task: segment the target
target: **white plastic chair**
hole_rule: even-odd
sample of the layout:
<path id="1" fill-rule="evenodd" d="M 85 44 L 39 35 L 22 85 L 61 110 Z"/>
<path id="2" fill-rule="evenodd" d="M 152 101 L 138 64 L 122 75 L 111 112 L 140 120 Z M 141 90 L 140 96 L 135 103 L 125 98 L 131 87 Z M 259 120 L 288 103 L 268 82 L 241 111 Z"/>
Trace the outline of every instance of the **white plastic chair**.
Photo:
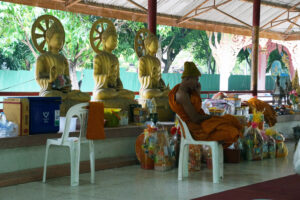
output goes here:
<path id="1" fill-rule="evenodd" d="M 177 119 L 178 119 L 182 134 L 181 138 L 180 149 L 179 159 L 178 170 L 178 180 L 182 180 L 183 177 L 188 177 L 188 168 L 189 148 L 189 144 L 198 145 L 207 145 L 211 147 L 212 154 L 213 176 L 213 182 L 215 183 L 219 183 L 222 178 L 223 180 L 223 148 L 221 144 L 220 144 L 216 141 L 202 141 L 194 140 L 192 136 L 191 135 L 186 123 L 177 115 Z"/>
<path id="2" fill-rule="evenodd" d="M 71 186 L 77 186 L 79 183 L 79 177 L 80 155 L 80 144 L 85 143 L 89 144 L 90 159 L 91 177 L 91 183 L 94 183 L 95 179 L 95 166 L 94 147 L 93 140 L 86 140 L 86 134 L 88 115 L 88 109 L 89 103 L 81 103 L 71 107 L 68 111 L 66 117 L 66 121 L 63 134 L 62 134 L 61 138 L 55 139 L 47 139 L 44 165 L 43 178 L 44 184 L 46 180 L 46 173 L 48 153 L 49 147 L 52 145 L 61 146 L 65 146 L 69 147 L 70 151 L 71 176 Z M 77 116 L 80 122 L 80 133 L 79 137 L 69 137 L 69 134 L 71 119 L 73 116 Z"/>

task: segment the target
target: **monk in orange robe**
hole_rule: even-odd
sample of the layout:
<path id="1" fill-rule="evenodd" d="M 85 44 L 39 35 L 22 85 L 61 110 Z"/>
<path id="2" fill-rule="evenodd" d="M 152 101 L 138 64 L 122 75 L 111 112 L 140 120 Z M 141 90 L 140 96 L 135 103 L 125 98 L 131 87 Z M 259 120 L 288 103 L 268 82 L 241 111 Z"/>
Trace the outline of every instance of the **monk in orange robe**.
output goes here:
<path id="1" fill-rule="evenodd" d="M 184 71 L 182 75 L 182 80 L 181 84 L 176 85 L 169 93 L 169 102 L 171 109 L 179 115 L 183 121 L 185 121 L 192 135 L 195 140 L 212 141 L 219 141 L 223 143 L 224 148 L 228 147 L 234 142 L 236 142 L 239 136 L 242 136 L 242 126 L 238 120 L 234 116 L 230 115 L 225 115 L 221 117 L 217 116 L 211 116 L 205 114 L 202 108 L 202 101 L 200 95 L 200 88 L 199 77 L 202 75 L 193 62 L 185 62 L 184 67 Z"/>

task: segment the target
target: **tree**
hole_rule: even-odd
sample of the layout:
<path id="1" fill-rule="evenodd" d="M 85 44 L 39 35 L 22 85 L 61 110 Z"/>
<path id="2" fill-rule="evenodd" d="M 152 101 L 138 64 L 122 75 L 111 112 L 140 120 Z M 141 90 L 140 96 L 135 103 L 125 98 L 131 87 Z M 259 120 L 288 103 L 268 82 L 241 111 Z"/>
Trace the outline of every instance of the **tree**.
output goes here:
<path id="1" fill-rule="evenodd" d="M 134 39 L 137 32 L 142 28 L 146 28 L 147 26 L 145 23 L 129 21 L 116 19 L 114 21 L 113 19 L 118 35 L 118 40 L 119 42 L 118 47 L 112 52 L 118 57 L 123 57 L 127 63 L 130 63 L 136 66 L 138 65 L 138 58 L 135 53 L 134 46 Z"/>
<path id="2" fill-rule="evenodd" d="M 205 31 L 193 30 L 190 35 L 192 36 L 187 39 L 189 39 L 188 46 L 192 51 L 190 52 L 193 54 L 194 58 L 199 64 L 208 66 L 207 67 L 207 73 L 210 74 L 214 74 L 216 70 L 216 63 L 212 55 L 212 52 L 209 46 L 209 43 L 207 33 L 206 35 Z"/>
<path id="3" fill-rule="evenodd" d="M 251 68 L 251 54 L 249 52 L 248 48 L 243 49 L 243 47 L 238 54 L 237 56 L 237 60 L 234 68 L 233 71 L 234 72 L 238 74 L 247 74 L 249 68 L 250 70 Z M 242 64 L 245 60 L 246 64 L 245 68 L 243 68 Z"/>
<path id="4" fill-rule="evenodd" d="M 36 12 L 32 13 L 34 8 L 28 7 L 6 3 L 0 2 L 0 19 L 2 23 L 0 31 L 0 44 L 2 57 L 5 57 L 7 61 L 11 60 L 7 66 L 8 69 L 16 70 L 19 69 L 30 69 L 30 65 L 34 62 L 34 58 L 37 58 L 37 54 L 35 51 L 30 38 L 29 32 L 30 32 L 29 28 L 31 25 L 31 16 L 34 14 L 38 14 L 41 9 Z"/>
<path id="5" fill-rule="evenodd" d="M 175 27 L 165 26 L 160 25 L 158 28 L 159 46 L 160 48 L 157 56 L 161 61 L 164 65 L 164 68 L 163 73 L 168 73 L 169 69 L 173 62 L 175 58 L 179 53 L 183 49 L 187 48 L 188 43 L 187 36 L 193 31 L 190 29 L 181 28 Z"/>

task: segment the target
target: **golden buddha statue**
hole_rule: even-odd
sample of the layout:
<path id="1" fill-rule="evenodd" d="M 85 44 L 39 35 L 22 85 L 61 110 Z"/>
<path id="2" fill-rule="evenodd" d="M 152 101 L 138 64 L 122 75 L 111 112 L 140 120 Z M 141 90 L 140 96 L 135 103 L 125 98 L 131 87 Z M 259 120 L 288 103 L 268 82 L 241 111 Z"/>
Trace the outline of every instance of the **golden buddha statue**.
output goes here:
<path id="1" fill-rule="evenodd" d="M 170 90 L 165 84 L 161 76 L 161 64 L 159 60 L 155 55 L 158 49 L 158 38 L 147 29 L 141 29 L 137 34 L 135 38 L 135 50 L 139 58 L 138 75 L 141 86 L 140 91 L 139 90 L 141 99 L 139 101 L 143 107 L 147 107 L 146 102 L 147 100 L 151 100 L 156 107 L 158 115 L 158 119 L 161 121 L 165 121 L 170 120 L 173 118 L 171 109 L 170 109 L 168 101 L 168 94 Z"/>
<path id="2" fill-rule="evenodd" d="M 134 98 L 135 96 L 134 92 L 124 89 L 122 82 L 120 78 L 119 65 L 118 59 L 112 52 L 117 46 L 117 34 L 115 28 L 113 24 L 110 20 L 102 18 L 96 21 L 93 25 L 90 32 L 90 42 L 93 49 L 97 54 L 94 58 L 93 64 L 94 70 L 94 74 L 95 88 L 93 94 L 93 98 L 94 100 L 103 102 L 105 107 L 129 109 L 129 104 L 135 104 Z M 99 49 L 101 42 L 103 47 L 103 51 Z M 107 25 L 105 30 L 104 27 L 105 23 Z M 101 30 L 97 29 L 100 28 Z"/>
<path id="3" fill-rule="evenodd" d="M 90 100 L 90 94 L 81 92 L 78 90 L 71 90 L 71 86 L 72 87 L 69 75 L 69 65 L 67 60 L 60 52 L 63 47 L 65 39 L 65 33 L 62 25 L 58 19 L 52 16 L 48 15 L 43 15 L 38 18 L 34 23 L 32 27 L 32 40 L 35 47 L 41 54 L 37 59 L 36 64 L 36 80 L 41 88 L 39 96 L 52 97 L 62 97 L 62 102 L 60 110 L 62 116 L 64 116 L 69 108 L 77 103 L 86 102 Z M 45 43 L 47 43 L 48 51 L 44 50 Z M 43 38 L 42 43 L 38 44 L 39 38 Z M 45 28 L 42 24 L 46 24 Z"/>

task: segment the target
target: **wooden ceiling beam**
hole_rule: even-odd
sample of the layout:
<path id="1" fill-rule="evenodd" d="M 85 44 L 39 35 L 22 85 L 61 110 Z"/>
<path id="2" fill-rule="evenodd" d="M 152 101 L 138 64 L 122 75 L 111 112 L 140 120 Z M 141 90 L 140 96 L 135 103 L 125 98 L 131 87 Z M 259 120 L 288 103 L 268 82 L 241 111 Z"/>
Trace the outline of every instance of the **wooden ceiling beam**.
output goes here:
<path id="1" fill-rule="evenodd" d="M 129 9 L 124 9 L 119 7 L 113 6 L 94 4 L 87 4 L 80 2 L 68 8 L 65 7 L 65 1 L 61 0 L 1 0 L 8 2 L 22 4 L 26 5 L 58 10 L 66 11 L 70 12 L 79 13 L 104 17 L 111 18 L 116 18 L 126 20 L 142 22 L 147 22 L 147 13 L 143 12 L 139 10 Z M 188 21 L 184 22 L 180 24 L 177 23 L 180 18 L 175 16 L 158 14 L 157 19 L 157 23 L 163 25 L 173 26 L 193 29 L 227 33 L 250 36 L 252 35 L 252 31 L 248 28 L 241 26 L 231 24 L 219 23 L 215 22 L 196 19 L 192 19 Z M 260 31 L 260 37 L 278 40 L 284 40 L 286 37 L 290 40 L 300 40 L 300 33 L 293 34 L 290 38 L 285 34 L 277 32 L 265 31 Z"/>
<path id="2" fill-rule="evenodd" d="M 178 23 L 180 23 L 193 12 L 196 11 L 201 8 L 204 4 L 208 2 L 210 0 L 205 0 L 193 9 L 183 16 L 178 20 Z"/>
<path id="3" fill-rule="evenodd" d="M 214 8 L 214 9 L 223 14 L 231 18 L 240 23 L 245 25 L 246 26 L 250 28 L 251 26 L 252 28 L 252 26 L 246 23 L 241 20 L 240 20 L 233 16 L 217 8 Z"/>
<path id="4" fill-rule="evenodd" d="M 126 0 L 129 2 L 139 8 L 145 12 L 148 12 L 148 9 L 147 9 L 141 5 L 132 0 Z"/>
<path id="5" fill-rule="evenodd" d="M 295 9 L 299 4 L 300 6 L 300 2 L 298 2 L 298 3 L 291 7 L 287 9 L 283 12 L 274 18 L 270 21 L 266 23 L 266 24 L 261 27 L 262 30 L 264 28 L 268 25 L 273 23 L 271 22 L 273 22 L 285 14 L 289 12 L 289 10 Z M 270 26 L 269 28 L 271 28 Z"/>
<path id="6" fill-rule="evenodd" d="M 286 28 L 285 34 L 288 34 L 290 31 L 291 33 L 291 31 L 294 26 L 295 25 L 291 23 L 287 29 Z M 296 18 L 291 20 L 295 23 L 297 23 L 298 19 L 299 21 L 300 16 L 299 16 Z"/>
<path id="7" fill-rule="evenodd" d="M 300 27 L 300 25 L 299 25 L 293 21 L 292 20 L 288 20 L 292 25 Z"/>
<path id="8" fill-rule="evenodd" d="M 66 4 L 65 4 L 67 8 L 73 6 L 75 4 L 80 2 L 82 0 L 66 0 Z"/>
<path id="9" fill-rule="evenodd" d="M 219 7 L 230 2 L 231 1 L 233 0 L 228 0 L 222 3 L 218 3 L 220 4 L 215 5 L 215 1 L 214 0 L 214 5 L 206 7 L 204 8 L 207 9 L 203 11 L 195 14 L 195 15 L 188 17 L 184 18 L 186 19 L 180 19 L 182 20 L 178 22 L 178 24 L 182 23 L 191 19 L 195 18 L 195 17 L 205 13 L 211 10 Z M 203 8 L 199 8 L 196 10 L 201 9 L 205 9 Z"/>
<path id="10" fill-rule="evenodd" d="M 300 40 L 300 36 L 299 38 L 300 34 L 300 32 L 295 32 L 297 33 L 292 33 L 286 36 L 285 39 L 287 41 L 289 41 Z"/>
<path id="11" fill-rule="evenodd" d="M 276 3 L 268 1 L 266 1 L 262 0 L 261 3 L 261 5 L 266 6 L 272 7 L 275 8 L 286 9 L 290 9 L 292 11 L 300 12 L 300 8 L 295 7 L 294 9 L 293 6 L 286 5 L 284 4 Z M 242 1 L 252 3 L 253 3 L 253 0 L 239 0 Z"/>
<path id="12" fill-rule="evenodd" d="M 195 18 L 195 17 L 205 13 L 208 12 L 213 9 L 213 6 L 210 7 L 205 10 L 198 13 L 194 15 L 181 20 L 179 18 L 178 24 L 180 24 L 189 20 Z"/>

